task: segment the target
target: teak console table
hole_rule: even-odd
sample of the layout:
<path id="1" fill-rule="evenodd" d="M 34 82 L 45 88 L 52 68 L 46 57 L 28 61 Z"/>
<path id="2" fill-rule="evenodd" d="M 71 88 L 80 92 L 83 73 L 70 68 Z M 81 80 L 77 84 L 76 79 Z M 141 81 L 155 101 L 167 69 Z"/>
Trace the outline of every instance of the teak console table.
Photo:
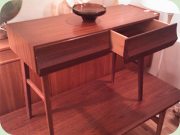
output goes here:
<path id="1" fill-rule="evenodd" d="M 27 112 L 30 119 L 32 116 L 30 87 L 37 93 L 44 103 L 50 135 L 54 134 L 51 110 L 50 94 L 48 88 L 48 74 L 64 68 L 90 60 L 91 60 L 109 53 L 113 52 L 114 56 L 113 65 L 115 64 L 115 56 L 117 54 L 123 57 L 125 62 L 128 62 L 138 60 L 139 66 L 139 90 L 138 98 L 141 102 L 143 95 L 143 66 L 144 56 L 148 55 L 167 47 L 171 46 L 177 40 L 176 29 L 176 24 L 170 25 L 158 21 L 158 14 L 144 9 L 129 5 L 128 6 L 122 5 L 109 7 L 108 6 L 106 14 L 96 20 L 96 23 L 82 23 L 82 19 L 74 14 L 70 14 L 47 18 L 29 21 L 8 24 L 7 28 L 10 47 L 20 58 L 22 62 L 23 75 L 24 79 L 24 86 Z M 29 68 L 30 68 L 41 77 L 42 91 L 29 79 Z M 114 68 L 112 68 L 114 78 Z"/>

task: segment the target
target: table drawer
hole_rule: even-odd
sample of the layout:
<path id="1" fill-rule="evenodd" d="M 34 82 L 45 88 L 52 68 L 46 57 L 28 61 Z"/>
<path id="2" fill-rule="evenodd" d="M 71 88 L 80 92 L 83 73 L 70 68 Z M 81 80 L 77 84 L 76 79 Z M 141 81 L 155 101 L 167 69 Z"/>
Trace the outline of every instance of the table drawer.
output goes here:
<path id="1" fill-rule="evenodd" d="M 148 21 L 134 25 L 130 26 L 129 27 L 117 30 L 111 30 L 111 39 L 112 51 L 123 57 L 125 62 L 132 61 L 130 60 L 136 59 L 139 57 L 145 56 L 165 48 L 170 46 L 173 45 L 177 38 L 176 30 L 177 24 L 168 25 L 168 24 L 159 21 L 154 19 L 155 20 Z"/>
<path id="2" fill-rule="evenodd" d="M 52 71 L 49 71 L 50 68 L 54 71 L 68 67 L 72 65 L 87 61 L 96 57 L 98 57 L 105 54 L 106 53 L 110 52 L 110 32 L 108 31 L 104 31 L 106 32 L 97 33 L 84 36 L 65 41 L 61 41 L 60 43 L 52 43 L 52 45 L 48 45 L 36 48 L 35 49 L 35 54 L 37 66 L 37 71 L 38 69 L 39 74 L 45 74 Z"/>

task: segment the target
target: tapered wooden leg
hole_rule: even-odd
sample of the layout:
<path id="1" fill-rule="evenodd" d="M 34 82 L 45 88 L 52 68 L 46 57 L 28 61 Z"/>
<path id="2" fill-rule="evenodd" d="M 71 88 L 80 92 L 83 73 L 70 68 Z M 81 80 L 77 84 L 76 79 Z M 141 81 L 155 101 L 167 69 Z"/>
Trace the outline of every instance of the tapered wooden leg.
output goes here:
<path id="1" fill-rule="evenodd" d="M 144 57 L 140 58 L 139 57 L 138 64 L 138 100 L 141 101 L 142 101 L 143 97 L 143 81 L 144 67 Z"/>
<path id="2" fill-rule="evenodd" d="M 21 61 L 21 68 L 23 77 L 23 81 L 24 93 L 26 106 L 27 114 L 29 119 L 31 119 L 32 115 L 32 111 L 31 100 L 31 95 L 30 86 L 28 85 L 26 80 L 30 78 L 29 69 L 29 68 L 25 63 Z"/>
<path id="3" fill-rule="evenodd" d="M 157 124 L 157 128 L 156 135 L 160 135 L 162 130 L 163 125 L 166 112 L 167 111 L 164 111 L 159 114 L 159 119 Z"/>
<path id="4" fill-rule="evenodd" d="M 112 53 L 112 81 L 114 84 L 115 76 L 115 70 L 116 64 L 117 54 L 113 52 Z"/>
<path id="5" fill-rule="evenodd" d="M 50 135 L 54 135 L 53 122 L 51 108 L 50 94 L 50 90 L 49 89 L 48 90 L 49 86 L 48 76 L 44 76 L 42 77 L 41 78 L 42 90 L 44 94 L 44 98 L 45 96 L 44 101 L 45 108 L 47 123 L 48 123 L 49 133 Z"/>

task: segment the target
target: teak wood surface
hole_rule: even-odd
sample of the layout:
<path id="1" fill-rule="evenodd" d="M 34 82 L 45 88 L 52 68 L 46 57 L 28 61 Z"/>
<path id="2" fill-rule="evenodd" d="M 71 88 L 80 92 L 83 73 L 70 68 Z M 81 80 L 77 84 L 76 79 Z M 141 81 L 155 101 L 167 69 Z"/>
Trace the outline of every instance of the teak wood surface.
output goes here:
<path id="1" fill-rule="evenodd" d="M 45 110 L 49 129 L 49 134 L 54 135 L 51 107 L 49 85 L 48 74 L 64 68 L 102 56 L 107 54 L 111 52 L 111 45 L 110 30 L 119 30 L 126 27 L 141 23 L 145 23 L 153 20 L 158 17 L 158 14 L 153 12 L 147 12 L 143 9 L 132 6 L 127 6 L 121 5 L 108 8 L 106 15 L 105 15 L 95 23 L 82 23 L 81 19 L 76 16 L 72 14 L 56 17 L 36 20 L 11 24 L 7 26 L 8 35 L 11 49 L 20 57 L 22 65 L 22 69 L 24 84 L 24 89 L 26 101 L 28 116 L 29 118 L 33 117 L 31 115 L 32 110 L 31 105 L 31 98 L 30 87 L 41 97 L 43 101 L 45 106 Z M 156 28 L 154 25 L 146 26 L 145 29 L 149 30 L 148 27 L 156 29 L 149 32 L 144 31 L 138 32 L 135 31 L 135 37 L 128 37 L 133 40 L 126 40 L 131 46 L 125 44 L 125 48 L 124 52 L 131 52 L 127 56 L 133 57 L 137 57 L 139 61 L 139 99 L 141 102 L 143 93 L 143 76 L 144 56 L 151 53 L 158 51 L 171 45 L 176 41 L 177 37 L 175 30 L 176 28 L 176 24 L 168 26 L 164 26 L 163 23 L 164 29 L 161 29 L 161 25 Z M 40 76 L 41 82 L 41 90 L 39 90 L 33 82 L 29 80 L 30 78 L 30 71 L 29 67 Z M 146 47 L 142 46 L 149 41 L 149 39 L 157 41 L 154 43 L 156 47 L 151 47 L 152 43 Z M 169 39 L 164 41 L 156 36 L 161 33 L 164 34 Z M 132 47 L 132 43 L 139 44 L 140 47 L 135 48 L 136 46 Z M 168 37 L 168 32 L 166 31 L 170 31 L 172 36 Z M 57 25 L 54 23 L 61 22 Z M 130 15 L 129 12 L 134 14 Z M 71 20 L 69 23 L 69 19 Z"/>
<path id="2" fill-rule="evenodd" d="M 114 30 L 116 31 L 111 30 L 111 31 L 112 51 L 123 57 L 126 63 L 133 60 L 136 60 L 143 57 L 170 46 L 174 44 L 177 39 L 177 34 L 176 30 L 177 28 L 177 24 L 170 24 L 172 25 L 167 24 L 155 19 L 152 20 L 148 21 L 147 21 L 130 26 L 126 27 L 122 29 Z"/>
<path id="3" fill-rule="evenodd" d="M 25 106 L 23 91 L 23 85 L 20 60 L 17 56 L 10 48 L 8 42 L 7 38 L 6 40 L 0 40 L 0 116 L 12 112 Z M 71 89 L 88 82 L 92 80 L 96 79 L 111 73 L 111 60 L 112 62 L 111 54 L 108 54 L 104 56 L 84 63 L 83 63 L 55 72 L 49 75 L 48 74 L 48 78 L 50 83 L 50 92 L 51 96 L 54 96 L 63 92 Z M 38 76 L 31 71 L 30 74 L 30 79 L 37 85 L 39 89 L 41 89 L 40 84 L 40 80 Z M 117 69 L 121 69 L 125 66 L 122 62 L 122 59 L 118 58 L 118 60 Z M 39 101 L 39 97 L 34 93 L 32 91 L 32 103 Z M 147 57 L 146 62 L 147 62 L 147 66 L 149 65 L 151 61 L 151 57 Z M 132 67 L 133 66 L 135 65 L 131 63 Z M 76 78 L 75 78 L 71 76 L 76 76 Z"/>
<path id="4" fill-rule="evenodd" d="M 10 46 L 13 51 L 35 72 L 40 75 L 44 75 L 63 68 L 104 55 L 111 51 L 110 38 L 110 30 L 114 30 L 118 29 L 156 18 L 158 18 L 158 14 L 153 12 L 145 12 L 145 10 L 131 5 L 127 6 L 123 5 L 108 7 L 106 14 L 96 19 L 96 23 L 82 23 L 82 19 L 80 17 L 73 14 L 69 14 L 53 17 L 35 20 L 8 24 L 7 28 Z"/>
<path id="5" fill-rule="evenodd" d="M 0 75 L 1 73 L 0 80 L 0 116 L 4 115 L 8 113 L 12 112 L 25 106 L 23 91 L 23 82 L 20 63 L 20 59 L 17 56 L 10 48 L 8 43 L 8 39 L 4 40 L 0 40 Z M 96 79 L 111 73 L 112 66 L 111 65 L 112 57 L 111 53 L 99 58 L 83 63 L 79 64 L 51 74 L 48 77 L 50 84 L 50 90 L 51 96 L 54 96 L 63 92 L 71 89 L 88 82 L 92 80 Z M 31 71 L 30 74 L 31 81 L 35 82 L 39 89 L 41 89 L 40 84 L 40 80 L 38 76 Z M 125 66 L 122 61 L 122 58 L 118 57 L 117 60 L 118 63 L 116 65 L 118 70 L 122 69 Z M 32 99 L 32 103 L 39 101 L 39 97 L 34 93 L 32 91 L 31 95 Z M 146 62 L 145 66 L 149 66 L 151 62 L 151 56 L 148 56 L 145 61 Z M 132 66 L 136 66 L 136 65 L 132 63 L 128 63 Z M 71 76 L 76 76 L 76 79 L 75 77 Z"/>
<path id="6" fill-rule="evenodd" d="M 0 52 L 5 50 L 9 49 L 8 40 L 6 39 L 2 39 L 4 40 L 0 40 Z"/>
<path id="7" fill-rule="evenodd" d="M 180 100 L 180 91 L 171 86 L 164 82 L 149 74 L 145 73 L 144 78 L 144 98 L 143 102 L 138 102 L 134 96 L 137 94 L 137 85 L 136 81 L 137 77 L 137 72 L 132 71 L 128 70 L 123 70 L 117 73 L 114 84 L 112 84 L 110 80 L 111 75 L 93 81 L 81 86 L 71 90 L 67 91 L 56 96 L 52 98 L 52 108 L 55 134 L 60 135 L 122 135 L 123 133 L 127 133 L 131 129 L 141 124 L 155 115 L 165 110 Z M 48 131 L 46 123 L 44 110 L 42 106 L 42 101 L 33 105 L 33 113 L 34 117 L 30 120 L 28 120 L 25 112 L 25 108 L 16 111 L 6 115 L 0 117 L 0 120 L 4 129 L 8 132 L 12 134 L 19 135 L 34 135 L 38 134 L 43 135 L 48 135 Z M 147 134 L 142 134 L 140 129 L 139 134 L 141 135 L 145 135 Z M 146 126 L 146 131 L 148 128 Z"/>

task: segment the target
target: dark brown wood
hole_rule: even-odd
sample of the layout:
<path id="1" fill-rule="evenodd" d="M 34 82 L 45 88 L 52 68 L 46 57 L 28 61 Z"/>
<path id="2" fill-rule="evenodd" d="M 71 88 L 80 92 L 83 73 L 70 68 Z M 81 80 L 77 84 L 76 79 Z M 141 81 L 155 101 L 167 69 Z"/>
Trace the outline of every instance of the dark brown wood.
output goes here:
<path id="1" fill-rule="evenodd" d="M 127 70 L 123 70 L 116 75 L 116 79 L 113 85 L 111 82 L 111 75 L 109 75 L 76 88 L 65 92 L 58 95 L 52 98 L 52 105 L 55 134 L 60 135 L 117 135 L 117 134 L 121 135 L 126 133 L 130 130 L 136 127 L 157 114 L 165 110 L 171 106 L 179 101 L 180 97 L 180 91 L 153 76 L 146 73 L 144 75 L 144 97 L 143 102 L 138 102 L 135 97 L 137 93 L 137 72 Z M 25 108 L 16 111 L 7 115 L 0 117 L 1 124 L 6 131 L 12 134 L 18 134 L 22 135 L 31 134 L 39 134 L 48 135 L 48 131 L 43 106 L 43 101 L 33 105 L 33 113 L 36 117 L 31 120 L 27 119 L 25 111 Z M 139 135 L 145 135 L 144 133 Z"/>
<path id="2" fill-rule="evenodd" d="M 30 78 L 30 74 L 29 67 L 22 61 L 21 60 L 21 65 L 23 80 L 24 94 L 25 99 L 26 107 L 27 114 L 29 119 L 31 119 L 32 115 L 32 111 L 31 100 L 31 92 L 30 87 L 27 83 L 26 80 Z"/>
<path id="3" fill-rule="evenodd" d="M 47 46 L 43 47 L 43 46 L 38 47 L 35 49 L 37 66 L 39 75 L 41 75 L 49 73 L 74 65 L 102 56 L 108 54 L 110 51 L 110 37 L 109 32 L 102 32 L 104 33 L 99 33 L 87 36 L 80 38 L 72 39 L 72 40 L 59 43 L 52 46 Z"/>
<path id="4" fill-rule="evenodd" d="M 106 12 L 106 8 L 103 5 L 94 3 L 85 3 L 81 4 L 75 4 L 72 9 L 75 14 L 81 16 L 83 20 L 84 23 L 90 23 L 95 22 L 95 21 L 97 17 L 102 15 Z"/>
<path id="5" fill-rule="evenodd" d="M 167 111 L 162 111 L 159 115 L 159 120 L 157 124 L 157 128 L 156 135 L 161 135 L 162 127 L 163 125 L 166 112 Z"/>
<path id="6" fill-rule="evenodd" d="M 42 90 L 44 95 L 44 100 L 45 110 L 47 122 L 49 131 L 49 135 L 54 135 L 53 121 L 51 109 L 50 93 L 50 92 L 49 88 L 48 90 L 49 86 L 49 83 L 48 76 L 45 76 L 41 77 Z"/>
<path id="7" fill-rule="evenodd" d="M 123 27 L 136 24 L 147 20 L 151 20 L 158 17 L 158 14 L 154 14 L 154 12 L 144 12 L 144 9 L 129 5 L 117 5 L 119 6 L 108 7 L 106 14 L 101 17 L 97 19 L 96 23 L 82 23 L 81 18 L 73 14 L 69 14 L 52 17 L 48 18 L 15 23 L 9 24 L 7 26 L 7 30 L 11 49 L 35 72 L 40 75 L 44 75 L 50 73 L 59 69 L 59 67 L 64 68 L 71 66 L 83 61 L 87 61 L 89 56 L 94 58 L 96 56 L 101 56 L 109 53 L 111 48 L 110 41 L 109 31 L 113 29 L 119 29 Z M 41 56 L 39 52 L 45 50 L 50 50 L 48 56 L 44 57 L 44 55 Z M 65 48 L 68 48 L 66 56 L 62 57 L 65 52 Z M 72 42 L 74 50 L 69 49 L 68 46 L 72 46 Z M 53 54 L 52 52 L 56 47 L 56 51 Z M 44 58 L 47 64 L 42 63 L 44 60 Z M 66 63 L 62 60 L 65 59 Z M 69 66 L 69 60 L 71 64 Z M 51 69 L 50 71 L 46 69 Z M 60 52 L 62 53 L 55 53 Z"/>
<path id="8" fill-rule="evenodd" d="M 144 57 L 140 58 L 138 60 L 138 100 L 141 101 L 143 100 L 143 81 L 144 67 Z"/>
<path id="9" fill-rule="evenodd" d="M 117 55 L 116 53 L 112 52 L 112 81 L 114 84 L 116 70 L 115 69 L 116 65 Z"/>
<path id="10" fill-rule="evenodd" d="M 159 121 L 159 118 L 156 116 L 155 116 L 151 118 L 157 125 Z"/>

